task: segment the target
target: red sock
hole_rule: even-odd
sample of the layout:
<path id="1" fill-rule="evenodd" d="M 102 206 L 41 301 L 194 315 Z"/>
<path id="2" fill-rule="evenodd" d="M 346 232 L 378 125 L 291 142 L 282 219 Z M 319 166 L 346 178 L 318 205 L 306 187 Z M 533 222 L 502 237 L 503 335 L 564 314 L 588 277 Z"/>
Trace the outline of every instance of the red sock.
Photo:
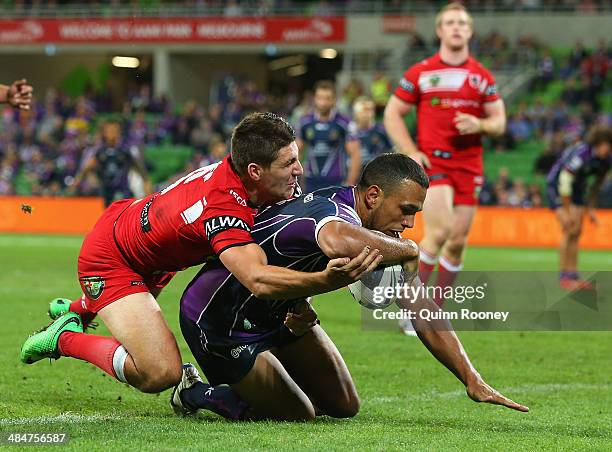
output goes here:
<path id="1" fill-rule="evenodd" d="M 462 268 L 462 264 L 456 265 L 451 264 L 448 260 L 443 257 L 440 257 L 438 267 L 438 273 L 435 285 L 436 287 L 434 300 L 438 306 L 442 307 L 444 300 L 443 294 L 447 288 L 452 286 L 458 274 Z"/>
<path id="2" fill-rule="evenodd" d="M 85 303 L 85 295 L 83 294 L 80 298 L 76 300 L 71 302 L 69 310 L 72 312 L 79 314 L 84 325 L 86 327 L 91 323 L 96 316 L 96 314 L 91 312 L 87 310 Z"/>
<path id="3" fill-rule="evenodd" d="M 426 285 L 435 266 L 437 262 L 437 257 L 421 249 L 419 253 L 419 269 L 418 271 L 421 282 Z"/>
<path id="4" fill-rule="evenodd" d="M 63 356 L 67 356 L 83 360 L 95 365 L 111 376 L 121 381 L 126 382 L 123 372 L 124 363 L 127 356 L 125 349 L 117 340 L 112 337 L 101 336 L 72 332 L 63 332 L 59 339 L 59 348 L 60 352 Z"/>

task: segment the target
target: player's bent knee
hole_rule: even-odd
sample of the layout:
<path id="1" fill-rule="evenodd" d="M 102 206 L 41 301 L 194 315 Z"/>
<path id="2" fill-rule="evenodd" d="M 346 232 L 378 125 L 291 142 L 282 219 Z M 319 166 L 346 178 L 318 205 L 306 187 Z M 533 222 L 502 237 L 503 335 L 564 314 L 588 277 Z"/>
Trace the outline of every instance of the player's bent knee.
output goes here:
<path id="1" fill-rule="evenodd" d="M 324 411 L 326 415 L 336 418 L 351 418 L 355 416 L 359 413 L 360 407 L 360 401 L 359 397 L 355 392 L 345 397 L 333 406 Z"/>
<path id="2" fill-rule="evenodd" d="M 455 238 L 448 241 L 445 246 L 448 253 L 459 258 L 462 254 L 466 246 L 466 242 L 467 242 L 465 238 Z"/>
<path id="3" fill-rule="evenodd" d="M 176 365 L 167 365 L 155 366 L 155 368 L 147 369 L 141 372 L 141 377 L 142 379 L 138 387 L 142 392 L 149 393 L 157 393 L 176 386 L 180 381 L 182 377 L 182 369 L 180 364 Z"/>
<path id="4" fill-rule="evenodd" d="M 443 225 L 438 225 L 432 232 L 432 237 L 437 245 L 440 246 L 444 245 L 447 240 L 448 240 L 451 233 L 451 228 L 449 224 L 449 226 Z"/>

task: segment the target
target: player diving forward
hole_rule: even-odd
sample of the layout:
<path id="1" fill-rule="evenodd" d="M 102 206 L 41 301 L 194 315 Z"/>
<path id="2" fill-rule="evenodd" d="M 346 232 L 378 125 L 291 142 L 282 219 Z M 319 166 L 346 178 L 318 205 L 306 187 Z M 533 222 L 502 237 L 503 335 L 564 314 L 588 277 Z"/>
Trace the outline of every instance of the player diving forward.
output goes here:
<path id="1" fill-rule="evenodd" d="M 21 350 L 21 360 L 28 364 L 50 357 L 68 356 L 90 362 L 118 380 L 129 384 L 144 392 L 159 392 L 180 383 L 182 362 L 176 341 L 161 312 L 156 297 L 177 271 L 199 264 L 214 255 L 250 290 L 263 298 L 294 297 L 329 291 L 356 280 L 363 272 L 375 267 L 380 259 L 375 250 L 367 256 L 363 253 L 354 260 L 338 259 L 316 273 L 306 273 L 268 265 L 265 254 L 252 238 L 251 231 L 257 206 L 290 198 L 296 189 L 297 177 L 302 173 L 294 131 L 286 121 L 271 113 L 254 113 L 244 118 L 234 130 L 232 137 L 232 153 L 220 163 L 197 169 L 160 192 L 138 200 L 128 199 L 115 202 L 103 214 L 84 241 L 78 260 L 78 274 L 84 297 L 70 304 L 70 312 L 64 313 L 68 303 L 50 314 L 57 319 L 51 326 L 27 339 Z M 97 312 L 111 333 L 111 337 L 83 333 L 83 327 Z"/>
<path id="2" fill-rule="evenodd" d="M 355 416 L 359 409 L 359 398 L 350 374 L 337 348 L 317 322 L 316 314 L 305 299 L 260 300 L 218 262 L 206 264 L 185 290 L 181 300 L 180 323 L 184 338 L 211 385 L 203 383 L 194 365 L 184 364 L 182 380 L 173 393 L 171 403 L 177 413 L 188 414 L 207 408 L 231 419 L 312 420 L 318 413 L 340 418 Z M 415 284 L 421 285 L 417 275 L 418 249 L 414 242 L 396 237 L 406 228 L 413 227 L 415 214 L 422 209 L 429 181 L 422 168 L 407 156 L 399 154 L 384 154 L 374 159 L 365 169 L 357 187 L 331 187 L 270 207 L 258 215 L 252 234 L 265 252 L 270 263 L 303 271 L 318 271 L 326 267 L 328 260 L 339 256 L 358 255 L 365 243 L 380 249 L 385 264 L 406 262 Z M 457 337 L 446 321 L 426 321 L 419 319 L 413 322 L 420 338 L 430 351 L 461 380 L 472 400 L 502 405 L 521 411 L 529 409 L 508 399 L 486 384 L 470 362 Z M 433 301 L 422 299 L 409 309 L 439 310 Z M 369 230 L 379 230 L 387 235 L 380 235 Z"/>
<path id="3" fill-rule="evenodd" d="M 559 159 L 552 167 L 547 178 L 547 193 L 549 198 L 550 206 L 555 212 L 562 229 L 562 237 L 559 250 L 560 280 L 560 286 L 568 290 L 585 289 L 592 289 L 591 282 L 580 280 L 577 269 L 578 253 L 578 244 L 582 230 L 582 225 L 585 212 L 585 200 L 587 205 L 587 211 L 592 222 L 597 223 L 594 211 L 599 193 L 610 166 L 612 139 L 612 130 L 608 127 L 596 126 L 590 132 L 585 142 L 580 142 L 565 150 Z M 586 200 L 585 195 L 587 190 L 588 178 L 595 177 Z"/>

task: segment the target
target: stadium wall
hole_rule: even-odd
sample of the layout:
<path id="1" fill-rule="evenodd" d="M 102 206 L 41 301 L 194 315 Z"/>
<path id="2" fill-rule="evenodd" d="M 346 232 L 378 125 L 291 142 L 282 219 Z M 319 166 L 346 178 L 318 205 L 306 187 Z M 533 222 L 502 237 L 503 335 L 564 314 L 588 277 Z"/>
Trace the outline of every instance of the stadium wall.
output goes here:
<path id="1" fill-rule="evenodd" d="M 0 197 L 0 233 L 76 234 L 85 234 L 90 230 L 104 209 L 102 200 L 98 198 L 56 198 L 34 197 Z M 509 247 L 523 247 L 546 248 L 557 247 L 560 239 L 560 229 L 553 212 L 547 209 L 526 209 L 491 207 L 479 207 L 469 238 L 470 245 Z M 582 248 L 597 250 L 612 250 L 612 237 L 609 233 L 612 229 L 612 210 L 600 210 L 598 214 L 599 224 L 595 226 L 585 221 L 581 244 Z M 418 215 L 415 227 L 404 235 L 418 242 L 422 237 L 423 229 L 422 216 Z M 32 213 L 27 213 L 30 206 Z"/>

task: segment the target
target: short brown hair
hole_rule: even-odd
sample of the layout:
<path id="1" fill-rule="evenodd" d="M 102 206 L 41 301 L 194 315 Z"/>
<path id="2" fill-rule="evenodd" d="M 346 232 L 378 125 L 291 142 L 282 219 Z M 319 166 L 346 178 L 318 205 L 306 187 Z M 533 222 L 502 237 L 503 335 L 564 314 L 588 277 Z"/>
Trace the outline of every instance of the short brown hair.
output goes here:
<path id="1" fill-rule="evenodd" d="M 321 80 L 317 81 L 314 87 L 315 94 L 317 90 L 322 90 L 331 91 L 335 94 L 335 86 L 333 82 L 329 80 Z"/>
<path id="2" fill-rule="evenodd" d="M 436 28 L 440 27 L 442 21 L 442 17 L 445 12 L 452 10 L 463 11 L 467 14 L 468 18 L 468 22 L 471 28 L 473 28 L 473 19 L 466 7 L 462 3 L 458 2 L 451 2 L 440 9 L 435 18 L 435 22 Z"/>
<path id="3" fill-rule="evenodd" d="M 591 146 L 596 146 L 602 143 L 608 142 L 608 143 L 612 144 L 612 128 L 605 126 L 601 125 L 597 125 L 592 127 L 587 135 L 586 139 L 587 143 Z"/>
<path id="4" fill-rule="evenodd" d="M 280 149 L 292 143 L 296 138 L 294 129 L 285 119 L 273 113 L 268 112 L 264 113 L 257 112 L 250 114 L 243 118 L 233 131 L 231 141 L 231 158 L 236 171 L 241 175 L 246 174 L 249 163 L 258 164 L 265 168 L 269 167 L 273 161 L 277 159 Z"/>

